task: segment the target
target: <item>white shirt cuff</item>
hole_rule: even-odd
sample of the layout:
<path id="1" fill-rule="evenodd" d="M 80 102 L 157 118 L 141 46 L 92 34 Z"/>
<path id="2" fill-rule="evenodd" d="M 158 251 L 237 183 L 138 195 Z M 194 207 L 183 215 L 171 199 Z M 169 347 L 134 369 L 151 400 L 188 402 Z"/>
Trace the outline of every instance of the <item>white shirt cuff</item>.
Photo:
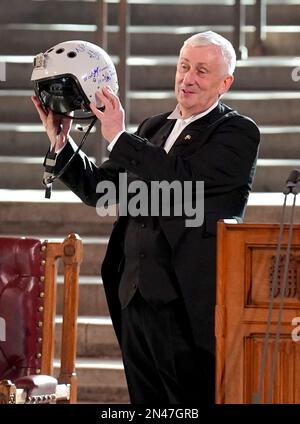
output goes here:
<path id="1" fill-rule="evenodd" d="M 107 147 L 108 151 L 110 151 L 111 152 L 114 146 L 118 140 L 122 133 L 123 134 L 125 132 L 124 130 L 122 131 L 120 131 L 108 145 Z"/>

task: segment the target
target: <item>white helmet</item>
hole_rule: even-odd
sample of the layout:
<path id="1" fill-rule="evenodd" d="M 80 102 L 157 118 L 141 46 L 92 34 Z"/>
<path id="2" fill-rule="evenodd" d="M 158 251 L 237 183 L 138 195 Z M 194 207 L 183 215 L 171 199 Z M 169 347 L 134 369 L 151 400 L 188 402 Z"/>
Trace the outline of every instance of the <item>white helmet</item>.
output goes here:
<path id="1" fill-rule="evenodd" d="M 109 55 L 101 48 L 94 44 L 84 41 L 75 40 L 60 43 L 49 49 L 44 53 L 38 54 L 34 59 L 34 68 L 32 73 L 31 80 L 35 82 L 35 91 L 37 96 L 45 108 L 50 108 L 55 112 L 64 113 L 80 109 L 90 112 L 89 103 L 96 100 L 97 108 L 102 106 L 95 97 L 95 93 L 105 85 L 109 86 L 116 95 L 118 91 L 118 81 L 115 67 Z"/>

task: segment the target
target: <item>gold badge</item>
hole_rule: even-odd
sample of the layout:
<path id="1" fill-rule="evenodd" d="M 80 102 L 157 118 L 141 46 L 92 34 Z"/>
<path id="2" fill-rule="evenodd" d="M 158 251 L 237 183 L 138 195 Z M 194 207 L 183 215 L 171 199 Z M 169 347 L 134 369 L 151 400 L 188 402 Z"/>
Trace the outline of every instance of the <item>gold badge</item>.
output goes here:
<path id="1" fill-rule="evenodd" d="M 191 138 L 191 134 L 190 136 L 189 134 L 185 136 L 184 139 L 185 140 L 191 140 L 192 136 Z"/>

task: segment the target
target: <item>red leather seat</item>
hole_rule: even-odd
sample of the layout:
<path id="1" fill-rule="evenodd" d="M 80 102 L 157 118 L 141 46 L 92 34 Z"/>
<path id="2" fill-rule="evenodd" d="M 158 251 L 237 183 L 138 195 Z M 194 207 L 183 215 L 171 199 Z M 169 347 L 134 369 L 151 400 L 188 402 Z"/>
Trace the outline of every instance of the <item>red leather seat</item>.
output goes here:
<path id="1" fill-rule="evenodd" d="M 0 238 L 0 316 L 4 321 L 4 332 L 5 340 L 0 340 L 0 373 L 1 379 L 8 379 L 12 380 L 30 374 L 39 374 L 41 369 L 41 354 L 42 328 L 41 324 L 43 320 L 43 303 L 44 299 L 41 295 L 44 290 L 42 278 L 44 274 L 44 267 L 41 263 L 45 256 L 41 249 L 41 244 L 40 240 L 8 238 Z"/>

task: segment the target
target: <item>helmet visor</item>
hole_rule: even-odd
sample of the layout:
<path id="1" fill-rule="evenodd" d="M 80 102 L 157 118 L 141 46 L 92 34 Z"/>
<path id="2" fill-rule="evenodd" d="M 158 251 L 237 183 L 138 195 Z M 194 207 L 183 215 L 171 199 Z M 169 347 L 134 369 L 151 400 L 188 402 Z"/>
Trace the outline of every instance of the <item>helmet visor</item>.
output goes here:
<path id="1" fill-rule="evenodd" d="M 39 80 L 35 82 L 35 91 L 37 96 L 45 109 L 50 109 L 57 113 L 65 113 L 82 109 L 86 111 L 90 109 L 88 100 L 81 89 L 75 78 L 71 76 L 67 75 L 63 76 Z"/>

